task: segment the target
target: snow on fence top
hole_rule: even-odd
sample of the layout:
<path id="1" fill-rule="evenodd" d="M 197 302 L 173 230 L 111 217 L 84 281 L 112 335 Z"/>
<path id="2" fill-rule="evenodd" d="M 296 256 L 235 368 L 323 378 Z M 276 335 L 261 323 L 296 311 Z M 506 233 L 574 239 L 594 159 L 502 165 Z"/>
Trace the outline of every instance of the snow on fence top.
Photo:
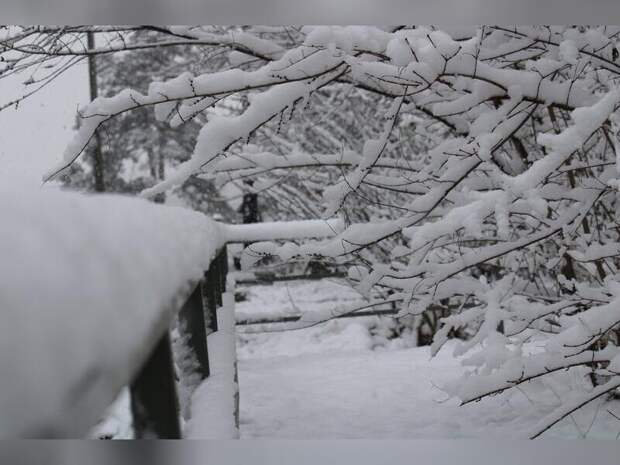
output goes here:
<path id="1" fill-rule="evenodd" d="M 201 214 L 180 208 L 162 206 L 138 199 L 114 195 L 89 196 L 47 189 L 36 192 L 17 191 L 0 186 L 0 306 L 2 320 L 0 324 L 0 437 L 65 436 L 80 434 L 97 421 L 100 413 L 110 403 L 120 387 L 128 382 L 168 325 L 179 301 L 191 282 L 199 280 L 223 241 L 216 224 Z"/>
<path id="2" fill-rule="evenodd" d="M 289 240 L 311 238 L 328 238 L 336 235 L 344 230 L 344 224 L 341 219 L 337 218 L 325 220 L 305 220 L 281 222 L 268 222 L 248 224 L 228 225 L 221 225 L 222 233 L 225 237 L 227 243 L 244 242 L 269 241 L 283 239 Z"/>

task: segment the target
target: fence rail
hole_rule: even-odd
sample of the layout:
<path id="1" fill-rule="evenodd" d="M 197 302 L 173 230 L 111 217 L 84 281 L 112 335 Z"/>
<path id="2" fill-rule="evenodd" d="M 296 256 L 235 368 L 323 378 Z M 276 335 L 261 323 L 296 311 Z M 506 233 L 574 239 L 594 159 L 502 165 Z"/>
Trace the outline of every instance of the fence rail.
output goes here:
<path id="1" fill-rule="evenodd" d="M 180 409 L 176 391 L 175 372 L 172 354 L 172 348 L 169 331 L 165 331 L 146 362 L 131 383 L 131 407 L 134 424 L 134 433 L 136 438 L 152 438 L 173 439 L 182 438 L 180 422 Z M 180 375 L 198 375 L 200 380 L 206 379 L 210 373 L 207 335 L 217 331 L 217 309 L 222 306 L 222 295 L 226 290 L 226 276 L 228 265 L 226 247 L 222 247 L 206 272 L 203 280 L 193 285 L 193 289 L 177 313 L 179 323 L 178 327 L 190 356 L 197 362 L 189 369 L 195 373 L 184 372 Z M 238 402 L 234 417 L 238 417 Z"/>
<path id="2" fill-rule="evenodd" d="M 370 308 L 380 306 L 389 306 L 389 308 L 375 308 L 372 310 L 361 309 L 335 316 L 329 319 L 352 318 L 370 316 L 393 315 L 397 314 L 400 309 L 395 307 L 395 302 L 393 301 L 387 303 L 383 302 L 369 305 L 362 308 Z M 259 316 L 251 318 L 238 318 L 236 321 L 236 325 L 243 326 L 263 324 L 272 324 L 298 322 L 303 318 L 303 315 L 283 315 L 285 316 L 273 317 L 261 317 Z"/>
<path id="3" fill-rule="evenodd" d="M 227 251 L 224 245 L 216 254 L 202 280 L 184 285 L 168 308 L 152 310 L 149 317 L 140 320 L 140 326 L 133 328 L 134 338 L 118 337 L 116 346 L 105 335 L 89 344 L 68 321 L 59 321 L 56 328 L 47 328 L 46 339 L 39 341 L 28 341 L 37 354 L 46 349 L 54 363 L 36 367 L 23 367 L 18 362 L 20 353 L 7 365 L 9 354 L 3 353 L 2 385 L 11 382 L 8 395 L 25 403 L 7 412 L 9 403 L 3 400 L 2 437 L 37 438 L 47 439 L 84 437 L 104 415 L 110 403 L 120 392 L 123 387 L 129 386 L 131 411 L 135 437 L 175 439 L 183 436 L 180 419 L 181 413 L 177 386 L 180 377 L 192 377 L 201 381 L 210 376 L 208 335 L 217 331 L 217 312 L 223 303 L 222 294 L 226 291 Z M 38 373 L 41 383 L 53 382 L 54 386 L 48 399 L 36 399 L 27 385 L 23 386 L 23 393 L 15 398 L 14 384 L 34 378 Z M 174 326 L 178 329 L 186 358 L 190 358 L 195 362 L 175 370 L 171 330 Z M 76 344 L 74 353 L 85 348 L 105 352 L 97 356 L 83 356 L 68 353 L 55 341 L 69 337 L 69 347 L 74 340 L 83 344 Z M 103 334 L 111 328 L 122 328 L 123 321 L 102 325 Z M 231 391 L 230 396 L 235 396 L 235 412 L 230 412 L 238 419 L 238 394 Z M 76 365 L 68 373 L 63 380 L 63 364 Z M 55 392 L 63 393 L 60 402 Z M 23 352 L 30 349 L 15 348 Z M 0 397 L 8 393 L 0 391 Z"/>
<path id="4" fill-rule="evenodd" d="M 306 274 L 284 275 L 277 275 L 273 273 L 263 272 L 255 272 L 252 277 L 244 277 L 240 279 L 235 279 L 235 283 L 238 285 L 271 285 L 277 282 L 294 281 L 300 281 L 304 280 L 311 281 L 318 280 L 343 278 L 347 277 L 347 272 L 336 272 L 316 273 Z"/>

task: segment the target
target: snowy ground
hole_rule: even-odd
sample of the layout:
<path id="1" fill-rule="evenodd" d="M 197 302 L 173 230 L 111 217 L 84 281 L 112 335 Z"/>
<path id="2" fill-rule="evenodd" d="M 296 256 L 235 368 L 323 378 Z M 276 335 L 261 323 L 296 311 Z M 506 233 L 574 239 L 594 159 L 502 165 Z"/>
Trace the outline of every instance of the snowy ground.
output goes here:
<path id="1" fill-rule="evenodd" d="M 428 347 L 417 348 L 412 334 L 392 340 L 387 338 L 392 322 L 387 318 L 363 317 L 334 320 L 308 329 L 290 331 L 256 332 L 268 329 L 275 330 L 284 326 L 267 325 L 237 326 L 237 348 L 240 390 L 240 431 L 242 439 L 334 439 L 357 438 L 372 439 L 509 438 L 522 437 L 554 404 L 555 392 L 561 394 L 584 383 L 576 374 L 564 373 L 543 382 L 532 383 L 521 389 L 461 407 L 457 399 L 449 399 L 438 387 L 460 375 L 464 369 L 448 347 L 431 360 Z M 362 299 L 351 289 L 333 281 L 311 281 L 245 288 L 248 300 L 236 303 L 237 316 L 295 314 L 299 311 L 320 311 L 326 306 L 350 305 Z M 544 437 L 616 439 L 620 433 L 620 409 L 620 401 L 599 402 L 577 412 L 546 433 Z M 131 438 L 128 397 L 125 391 L 106 421 L 93 432 L 93 436 L 109 435 L 118 438 Z"/>
<path id="2" fill-rule="evenodd" d="M 337 439 L 346 438 L 398 438 L 511 437 L 522 436 L 554 405 L 554 391 L 573 388 L 583 381 L 568 373 L 557 375 L 556 385 L 532 383 L 523 389 L 461 407 L 456 399 L 446 400 L 446 395 L 436 387 L 456 377 L 463 369 L 447 348 L 431 361 L 428 348 L 415 348 L 411 338 L 388 340 L 376 329 L 382 326 L 375 317 L 336 320 L 305 330 L 248 334 L 249 327 L 237 327 L 241 408 L 241 438 Z M 309 311 L 362 299 L 352 291 L 338 283 L 317 281 L 247 287 L 249 300 L 237 303 L 238 314 L 291 314 L 299 310 Z M 616 438 L 620 431 L 620 423 L 611 413 L 620 416 L 620 401 L 596 403 L 581 410 L 546 433 L 546 437 Z M 546 401 L 534 404 L 530 399 L 536 390 L 535 398 Z"/>

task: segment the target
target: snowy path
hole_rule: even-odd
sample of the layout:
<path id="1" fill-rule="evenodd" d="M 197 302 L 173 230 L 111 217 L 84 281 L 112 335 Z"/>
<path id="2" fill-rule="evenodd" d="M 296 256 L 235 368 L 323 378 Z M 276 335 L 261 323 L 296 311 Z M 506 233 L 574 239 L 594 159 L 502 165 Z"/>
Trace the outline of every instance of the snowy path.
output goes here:
<path id="1" fill-rule="evenodd" d="M 430 362 L 429 348 L 406 347 L 407 343 L 393 341 L 377 349 L 377 336 L 372 337 L 368 331 L 369 318 L 332 321 L 323 326 L 304 330 L 261 334 L 241 334 L 238 352 L 241 401 L 241 438 L 333 439 L 356 438 L 397 438 L 514 437 L 527 431 L 544 412 L 530 402 L 524 393 L 518 391 L 461 407 L 455 399 L 445 401 L 446 396 L 434 386 L 443 384 L 464 370 L 447 349 Z M 291 305 L 289 295 L 293 295 L 297 305 L 319 300 L 325 305 L 344 298 L 350 301 L 351 297 L 334 284 L 298 283 L 286 290 L 283 286 L 261 286 L 252 288 L 249 301 L 236 304 L 242 312 L 259 313 L 269 305 L 269 312 Z M 620 423 L 607 413 L 607 408 L 620 414 L 620 403 L 615 402 L 597 410 L 593 407 L 576 413 L 571 420 L 564 421 L 549 432 L 548 436 L 579 437 L 575 422 L 582 432 L 587 431 L 595 415 L 595 421 L 586 437 L 614 438 L 620 430 Z M 530 389 L 541 389 L 536 384 Z"/>
<path id="2" fill-rule="evenodd" d="M 428 363 L 429 353 L 427 348 L 417 349 L 302 355 L 294 357 L 279 357 L 261 360 L 245 360 L 240 363 L 241 409 L 241 433 L 243 438 L 337 439 L 354 438 L 374 438 L 381 439 L 414 438 L 482 437 L 486 435 L 515 436 L 516 408 L 505 405 L 506 399 L 491 399 L 478 404 L 460 407 L 456 400 L 445 401 L 445 395 L 433 386 L 449 380 L 451 376 L 462 370 L 457 361 L 446 356 L 436 361 L 435 365 Z"/>
<path id="3" fill-rule="evenodd" d="M 459 424 L 450 419 L 458 407 L 454 405 L 439 404 L 435 401 L 444 397 L 430 385 L 429 379 L 446 378 L 430 372 L 427 361 L 428 354 L 426 350 L 409 349 L 396 351 L 305 355 L 289 358 L 283 357 L 260 360 L 246 360 L 240 363 L 240 382 L 243 395 L 241 411 L 243 437 L 309 438 L 319 439 L 340 438 L 390 438 L 463 435 Z"/>

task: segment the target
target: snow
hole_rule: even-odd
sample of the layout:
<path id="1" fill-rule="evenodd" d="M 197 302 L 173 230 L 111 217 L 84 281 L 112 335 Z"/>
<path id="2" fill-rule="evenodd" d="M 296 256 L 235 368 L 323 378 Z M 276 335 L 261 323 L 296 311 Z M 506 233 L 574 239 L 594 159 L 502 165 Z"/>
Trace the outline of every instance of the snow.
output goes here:
<path id="1" fill-rule="evenodd" d="M 242 439 L 415 439 L 480 438 L 506 439 L 530 435 L 551 410 L 544 400 L 553 402 L 557 394 L 584 398 L 575 387 L 582 382 L 578 373 L 559 374 L 557 379 L 527 383 L 516 393 L 506 393 L 463 406 L 442 391 L 451 384 L 459 385 L 457 378 L 464 373 L 463 360 L 452 355 L 456 346 L 453 341 L 433 359 L 428 347 L 416 348 L 414 335 L 405 334 L 392 340 L 384 335 L 392 320 L 384 317 L 363 317 L 334 320 L 316 327 L 294 331 L 283 331 L 284 325 L 265 325 L 237 328 L 241 409 L 240 434 Z M 253 286 L 248 289 L 248 300 L 236 303 L 239 315 L 267 316 L 274 313 L 289 314 L 300 309 L 310 313 L 337 305 L 361 301 L 361 297 L 341 282 L 335 281 L 301 281 L 271 286 Z M 206 381 L 194 395 L 193 416 L 185 430 L 187 437 L 221 439 L 236 437 L 237 432 L 231 419 L 231 357 L 215 355 L 211 359 L 217 374 Z M 583 408 L 545 433 L 545 438 L 616 438 L 620 430 L 620 424 L 611 414 L 620 415 L 620 402 L 600 400 Z M 97 430 L 128 438 L 127 419 L 121 409 Z M 209 336 L 210 352 L 231 354 L 230 348 L 220 351 L 226 344 L 214 344 L 213 334 Z M 229 317 L 232 294 L 228 292 L 223 310 Z M 118 403 L 127 403 L 126 397 L 120 396 Z M 221 324 L 226 316 L 220 311 L 219 317 Z"/>
<path id="2" fill-rule="evenodd" d="M 299 150 L 295 150 L 283 156 L 269 152 L 262 151 L 256 152 L 248 149 L 252 146 L 246 145 L 244 153 L 238 154 L 232 154 L 216 163 L 213 168 L 216 173 L 221 173 L 234 174 L 234 170 L 241 170 L 267 166 L 271 169 L 280 168 L 289 168 L 315 166 L 344 165 L 354 165 L 360 162 L 360 155 L 351 150 L 347 150 L 342 153 L 336 154 L 310 154 Z M 397 164 L 397 160 L 384 159 L 379 162 L 379 166 L 396 167 L 402 167 L 403 163 Z"/>
<path id="3" fill-rule="evenodd" d="M 603 123 L 612 113 L 620 100 L 620 91 L 614 89 L 590 107 L 581 107 L 573 111 L 571 115 L 575 124 L 569 127 L 560 134 L 539 134 L 538 143 L 548 148 L 551 153 L 537 161 L 525 172 L 513 178 L 506 181 L 507 186 L 515 192 L 523 192 L 533 188 L 563 164 L 571 154 L 580 148 L 585 142 Z"/>
<path id="4" fill-rule="evenodd" d="M 266 222 L 251 224 L 226 225 L 224 224 L 220 225 L 222 234 L 229 243 L 240 242 L 271 241 L 271 240 L 284 239 L 292 240 L 294 239 L 315 238 L 330 237 L 340 232 L 344 229 L 342 220 L 336 218 L 326 220 L 304 220 L 281 222 Z"/>
<path id="5" fill-rule="evenodd" d="M 215 224 L 202 215 L 185 209 L 162 206 L 138 199 L 112 195 L 90 196 L 51 189 L 27 190 L 5 183 L 0 188 L 0 256 L 0 306 L 4 320 L 0 328 L 0 370 L 3 380 L 0 396 L 0 437 L 32 435 L 73 435 L 82 433 L 98 420 L 98 416 L 114 397 L 146 355 L 154 334 L 161 334 L 172 316 L 177 300 L 191 281 L 199 280 L 222 241 Z"/>
<path id="6" fill-rule="evenodd" d="M 103 438 L 126 439 L 134 439 L 134 435 L 131 414 L 130 393 L 128 388 L 123 388 L 114 402 L 110 405 L 102 416 L 103 420 L 92 428 L 87 436 L 89 438 L 98 439 Z"/>
<path id="7" fill-rule="evenodd" d="M 343 72 L 342 60 L 331 52 L 302 48 L 289 51 L 280 58 L 253 72 L 246 72 L 236 69 L 200 75 L 195 77 L 187 73 L 165 82 L 152 82 L 146 95 L 128 88 L 111 97 L 100 97 L 80 109 L 82 125 L 64 151 L 61 162 L 45 174 L 45 180 L 53 179 L 66 169 L 82 152 L 100 124 L 118 114 L 144 106 L 162 106 L 157 111 L 157 116 L 162 117 L 170 113 L 170 101 L 212 97 L 233 93 L 239 90 L 273 86 L 259 94 L 252 95 L 250 107 L 241 115 L 234 117 L 215 116 L 201 129 L 191 159 L 181 165 L 164 181 L 144 191 L 142 195 L 148 197 L 167 190 L 183 182 L 191 175 L 213 161 L 233 143 L 250 135 L 253 131 L 315 90 L 325 85 Z M 301 66 L 294 62 L 302 62 Z"/>
<path id="8" fill-rule="evenodd" d="M 263 319 L 276 319 L 288 316 L 298 316 L 302 314 L 309 319 L 323 314 L 326 310 L 335 311 L 340 308 L 359 307 L 366 303 L 365 299 L 349 285 L 341 280 L 329 280 L 325 279 L 318 281 L 293 281 L 274 286 L 251 286 L 246 288 L 238 287 L 248 294 L 248 300 L 236 304 L 236 321 Z M 297 343 L 285 349 L 289 352 L 298 353 L 310 350 L 316 346 L 317 338 L 324 340 L 318 347 L 325 349 L 325 344 L 331 344 L 329 334 L 341 332 L 337 322 L 332 322 L 335 326 L 331 332 L 320 329 L 313 331 L 288 331 L 280 333 L 279 338 L 298 338 Z M 253 344 L 244 344 L 239 350 L 252 352 L 257 344 L 272 344 L 277 338 L 258 339 L 250 337 Z M 243 340 L 244 334 L 271 329 L 271 325 L 258 324 L 245 327 L 239 330 L 239 337 Z M 295 324 L 288 323 L 284 325 L 279 325 L 278 328 L 295 328 Z M 299 338 L 303 335 L 313 340 L 303 342 Z M 336 341 L 337 346 L 342 343 Z"/>
<path id="9" fill-rule="evenodd" d="M 453 340 L 432 359 L 429 347 L 414 347 L 414 339 L 389 339 L 370 332 L 368 328 L 387 324 L 388 318 L 362 317 L 331 321 L 316 327 L 294 331 L 277 331 L 278 325 L 261 325 L 262 329 L 273 329 L 270 333 L 238 331 L 239 376 L 241 407 L 240 431 L 242 439 L 369 439 L 526 438 L 558 401 L 552 391 L 577 394 L 576 386 L 581 382 L 576 373 L 560 373 L 553 389 L 550 381 L 525 383 L 520 390 L 494 396 L 464 406 L 455 398 L 450 399 L 441 389 L 465 373 L 461 358 L 452 356 Z M 270 310 L 291 314 L 293 304 L 300 309 L 312 312 L 356 299 L 350 292 L 339 294 L 342 285 L 335 282 L 298 282 L 290 285 L 256 286 L 250 287 L 248 300 L 236 303 L 239 314 L 261 315 Z M 600 401 L 579 410 L 544 434 L 544 438 L 615 438 L 620 431 L 620 423 L 609 412 L 620 414 L 620 401 Z"/>
<path id="10" fill-rule="evenodd" d="M 569 63 L 573 64 L 576 62 L 578 54 L 578 50 L 574 41 L 569 39 L 568 39 L 560 43 L 559 48 L 559 52 L 560 58 L 564 60 Z"/>
<path id="11" fill-rule="evenodd" d="M 190 415 L 183 436 L 188 439 L 237 439 L 239 435 L 235 418 L 235 397 L 238 391 L 236 376 L 236 362 L 234 297 L 231 291 L 223 294 L 223 306 L 217 310 L 218 326 L 218 331 L 211 333 L 207 338 L 209 356 L 210 376 L 197 388 L 192 397 Z"/>
<path id="12" fill-rule="evenodd" d="M 314 63 L 316 79 L 311 78 L 299 81 L 285 82 L 275 86 L 259 94 L 254 95 L 247 110 L 239 116 L 226 117 L 222 116 L 214 117 L 201 129 L 191 158 L 176 168 L 169 178 L 150 188 L 143 191 L 142 196 L 149 197 L 165 191 L 183 182 L 193 174 L 213 161 L 232 144 L 248 136 L 258 128 L 311 92 L 330 82 L 331 79 L 341 73 L 341 63 L 337 58 L 325 52 L 317 52 L 318 57 L 310 58 L 310 62 Z M 196 92 L 209 92 L 202 89 L 202 82 L 197 80 L 196 84 L 197 88 Z M 76 146 L 71 146 L 65 157 L 71 157 L 71 152 L 75 153 Z M 250 86 L 254 83 L 241 80 L 241 87 Z M 281 70 L 269 69 L 269 72 L 280 76 Z M 289 75 L 298 72 L 295 66 L 291 66 L 292 70 L 288 70 Z M 243 73 L 238 70 L 231 70 L 235 76 Z M 305 71 L 303 76 L 309 76 Z"/>
<path id="13" fill-rule="evenodd" d="M 72 136 L 75 119 L 75 108 L 88 99 L 88 74 L 85 66 L 77 65 L 59 76 L 52 83 L 21 103 L 17 108 L 9 107 L 0 112 L 0 182 L 8 182 L 12 179 L 18 179 L 34 188 L 39 188 L 42 175 L 56 159 L 57 154 L 61 153 Z M 3 105 L 22 93 L 32 89 L 22 85 L 23 75 L 19 74 L 14 76 L 4 76 L 0 82 L 0 105 Z M 42 151 L 42 141 L 44 141 L 44 148 Z"/>
<path id="14" fill-rule="evenodd" d="M 240 361 L 242 438 L 334 439 L 357 438 L 386 439 L 455 437 L 473 435 L 488 423 L 488 416 L 467 408 L 460 409 L 453 401 L 448 405 L 439 403 L 445 396 L 432 388 L 431 382 L 439 383 L 448 379 L 451 371 L 459 370 L 458 361 L 444 359 L 441 367 L 432 368 L 428 362 L 428 350 L 412 349 L 386 352 L 360 351 L 350 350 L 339 353 L 270 358 Z"/>
<path id="15" fill-rule="evenodd" d="M 395 125 L 397 116 L 402 105 L 403 99 L 399 98 L 394 100 L 390 109 L 385 116 L 386 121 L 383 132 L 379 139 L 369 139 L 364 143 L 363 152 L 363 156 L 353 173 L 347 178 L 332 186 L 327 187 L 324 192 L 324 197 L 327 202 L 327 207 L 324 215 L 329 217 L 335 215 L 342 206 L 344 200 L 349 193 L 358 189 L 374 165 L 375 165 L 388 144 L 388 139 Z"/>
<path id="16" fill-rule="evenodd" d="M 503 413 L 496 432 L 536 435 L 586 401 L 589 405 L 552 428 L 551 435 L 573 425 L 578 435 L 598 434 L 597 409 L 589 432 L 583 432 L 575 419 L 602 405 L 607 387 L 588 385 L 589 363 L 596 359 L 598 375 L 617 379 L 618 356 L 614 349 L 588 351 L 593 343 L 618 344 L 606 337 L 618 325 L 617 242 L 611 213 L 616 209 L 619 161 L 617 115 L 619 100 L 616 27 L 485 27 L 460 42 L 433 27 L 402 28 L 394 33 L 370 26 L 313 26 L 294 31 L 280 45 L 248 32 L 213 34 L 207 29 L 179 26 L 170 29 L 202 44 L 218 44 L 249 56 L 266 56 L 251 67 L 195 75 L 187 72 L 165 82 L 151 82 L 146 95 L 127 89 L 109 98 L 98 98 L 82 109 L 82 126 L 64 152 L 63 162 L 45 178 L 51 179 L 76 160 L 99 125 L 113 116 L 142 107 L 153 107 L 157 118 L 174 126 L 242 91 L 250 104 L 240 115 L 215 110 L 207 117 L 191 156 L 161 183 L 142 192 L 143 197 L 165 192 L 195 174 L 220 184 L 257 176 L 256 190 L 286 191 L 283 183 L 299 179 L 313 204 L 303 205 L 311 217 L 322 216 L 317 200 L 324 194 L 323 217 L 347 219 L 347 227 L 339 220 L 203 228 L 203 234 L 221 245 L 220 236 L 238 242 L 296 240 L 285 244 L 255 242 L 242 257 L 244 266 L 265 255 L 278 255 L 281 259 L 331 257 L 342 263 L 347 255 L 365 265 L 348 270 L 360 293 L 369 298 L 372 292 L 389 286 L 393 300 L 406 301 L 398 316 L 421 312 L 431 303 L 450 298 L 464 306 L 444 320 L 430 352 L 452 363 L 460 358 L 466 368 L 448 368 L 458 376 L 441 388 L 467 402 L 501 391 L 501 395 L 482 401 L 481 419 L 487 407 Z M 32 318 L 46 328 L 62 326 L 60 348 L 111 338 L 120 351 L 129 330 L 116 331 L 102 315 L 125 320 L 117 296 L 130 303 L 138 323 L 147 307 L 162 307 L 178 293 L 179 281 L 193 280 L 196 256 L 212 252 L 175 214 L 174 237 L 189 257 L 160 244 L 172 242 L 172 227 L 141 209 L 126 210 L 117 202 L 67 208 L 42 195 L 42 200 L 7 188 L 1 213 L 10 226 L 3 232 L 9 266 L 2 267 L 11 319 Z M 350 366 L 372 365 L 380 352 L 404 352 L 415 361 L 423 351 L 406 346 L 377 340 L 376 331 L 386 322 L 370 318 L 321 324 L 325 319 L 351 310 L 338 296 L 310 311 L 300 311 L 289 294 L 291 307 L 282 314 L 303 313 L 299 321 L 286 328 L 306 328 L 282 336 L 245 333 L 240 339 L 256 349 L 248 359 L 320 357 L 325 350 L 346 358 L 339 370 L 354 379 Z M 191 431 L 231 437 L 229 401 L 215 400 L 231 390 L 230 372 L 215 376 L 196 393 L 196 416 Z M 355 107 L 345 108 L 357 126 L 353 141 L 346 141 L 347 124 L 311 129 L 330 122 L 343 105 L 367 92 L 372 89 L 393 102 L 386 114 L 372 107 L 365 122 L 358 120 Z M 82 391 L 98 383 L 105 368 L 89 366 L 98 343 L 76 357 L 84 379 L 66 379 Z M 214 337 L 216 357 L 232 365 L 232 329 Z M 294 143 L 285 141 L 295 129 L 312 130 L 315 137 Z M 470 339 L 462 343 L 446 342 L 455 327 L 470 331 Z M 305 121 L 282 136 L 270 134 L 294 117 Z M 30 322 L 12 326 L 30 329 L 33 351 L 39 350 L 38 328 Z M 464 420 L 457 435 L 483 432 L 475 421 Z M 157 290 L 140 301 L 131 293 L 146 292 L 144 269 Z M 407 384 L 409 372 L 393 366 L 395 378 Z M 274 137 L 274 153 L 260 146 L 262 137 Z M 44 316 L 34 313 L 35 297 L 46 303 Z M 264 314 L 278 315 L 273 302 L 266 301 Z M 226 417 L 219 432 L 207 422 Z M 437 131 L 423 113 L 444 123 Z M 299 177 L 293 168 L 304 168 L 312 177 Z M 497 271 L 478 279 L 488 264 Z M 345 383 L 337 383 L 328 389 L 341 392 Z M 354 191 L 361 204 L 346 201 Z M 321 238 L 299 245 L 298 238 Z M 427 391 L 416 394 L 425 406 Z M 504 404 L 521 412 L 517 419 Z M 251 317 L 255 309 L 244 308 L 242 313 Z M 6 339 L 15 347 L 18 336 Z M 401 121 L 401 102 L 407 117 Z M 23 197 L 13 205 L 11 196 Z M 212 400 L 208 393 L 222 391 Z"/>
<path id="17" fill-rule="evenodd" d="M 307 45 L 332 47 L 333 48 L 337 47 L 351 54 L 360 48 L 371 51 L 380 52 L 384 50 L 390 38 L 389 34 L 374 26 L 333 26 L 304 26 L 303 31 L 307 33 L 305 43 Z"/>
<path id="18" fill-rule="evenodd" d="M 283 53 L 283 48 L 271 41 L 260 38 L 253 34 L 243 31 L 230 31 L 225 35 L 214 34 L 197 28 L 186 26 L 170 26 L 170 30 L 174 33 L 192 37 L 200 41 L 228 44 L 236 46 L 240 46 L 244 49 L 258 55 L 266 56 L 270 58 L 276 58 Z"/>

